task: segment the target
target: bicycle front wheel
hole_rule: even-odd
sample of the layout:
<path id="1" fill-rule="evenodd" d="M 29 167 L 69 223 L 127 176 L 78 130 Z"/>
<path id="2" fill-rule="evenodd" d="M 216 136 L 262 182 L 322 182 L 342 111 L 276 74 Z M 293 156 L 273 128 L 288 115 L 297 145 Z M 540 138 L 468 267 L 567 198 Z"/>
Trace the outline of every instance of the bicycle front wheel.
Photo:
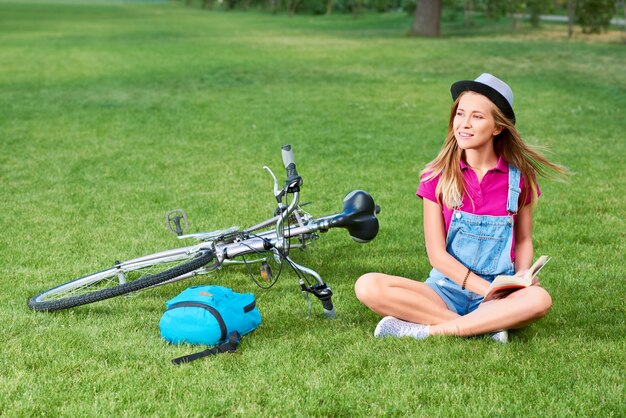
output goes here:
<path id="1" fill-rule="evenodd" d="M 45 291 L 31 298 L 28 303 L 30 309 L 38 311 L 52 311 L 74 307 L 91 303 L 129 293 L 152 286 L 196 270 L 209 263 L 214 257 L 214 252 L 204 250 L 194 253 L 190 253 L 184 248 L 180 249 L 167 251 L 123 262 L 116 262 L 114 267 L 73 280 Z"/>

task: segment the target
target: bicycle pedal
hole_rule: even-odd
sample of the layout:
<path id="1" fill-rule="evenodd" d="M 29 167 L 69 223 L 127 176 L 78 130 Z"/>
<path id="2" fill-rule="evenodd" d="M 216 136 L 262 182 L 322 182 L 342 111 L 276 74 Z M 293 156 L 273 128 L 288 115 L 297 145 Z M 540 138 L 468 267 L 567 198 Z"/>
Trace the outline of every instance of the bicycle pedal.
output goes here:
<path id="1" fill-rule="evenodd" d="M 189 228 L 188 219 L 186 212 L 182 209 L 176 209 L 166 212 L 166 225 L 169 232 L 176 235 L 181 236 L 185 230 Z"/>

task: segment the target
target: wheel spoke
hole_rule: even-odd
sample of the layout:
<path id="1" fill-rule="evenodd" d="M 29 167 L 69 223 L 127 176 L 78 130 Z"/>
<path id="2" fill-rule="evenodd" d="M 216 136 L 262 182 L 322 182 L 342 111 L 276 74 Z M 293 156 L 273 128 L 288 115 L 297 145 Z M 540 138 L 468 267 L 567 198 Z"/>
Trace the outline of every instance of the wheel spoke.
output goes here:
<path id="1" fill-rule="evenodd" d="M 92 280 L 87 280 L 81 284 L 75 284 L 66 288 L 62 287 L 55 291 L 50 292 L 41 300 L 50 301 L 88 294 L 104 289 L 111 288 L 127 283 L 142 279 L 187 262 L 187 259 L 178 259 L 174 260 L 168 260 L 163 262 L 142 267 L 134 270 L 132 266 L 128 269 L 112 270 L 107 274 L 101 277 L 97 277 Z"/>

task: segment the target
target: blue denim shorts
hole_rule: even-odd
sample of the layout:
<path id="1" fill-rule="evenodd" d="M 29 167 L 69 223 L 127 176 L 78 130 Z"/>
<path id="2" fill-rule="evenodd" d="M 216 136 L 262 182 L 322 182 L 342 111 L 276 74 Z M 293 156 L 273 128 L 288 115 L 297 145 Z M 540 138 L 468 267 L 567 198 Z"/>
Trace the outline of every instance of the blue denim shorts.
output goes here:
<path id="1" fill-rule="evenodd" d="M 430 287 L 441 297 L 451 311 L 455 312 L 460 315 L 465 315 L 476 309 L 482 301 L 483 297 L 468 290 L 467 289 L 463 290 L 460 285 L 445 277 L 441 278 L 438 278 L 431 276 L 424 282 Z"/>

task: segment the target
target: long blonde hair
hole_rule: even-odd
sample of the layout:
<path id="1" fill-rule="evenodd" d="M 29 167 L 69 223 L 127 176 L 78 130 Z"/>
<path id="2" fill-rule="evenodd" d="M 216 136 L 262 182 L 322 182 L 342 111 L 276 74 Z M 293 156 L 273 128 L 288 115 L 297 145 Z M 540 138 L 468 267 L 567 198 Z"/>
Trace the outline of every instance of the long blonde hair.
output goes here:
<path id="1" fill-rule="evenodd" d="M 534 206 L 538 197 L 538 191 L 536 183 L 536 176 L 552 177 L 567 174 L 567 170 L 563 167 L 549 161 L 538 151 L 538 147 L 530 146 L 524 142 L 512 121 L 504 115 L 502 111 L 492 103 L 492 113 L 497 127 L 501 128 L 501 132 L 494 138 L 494 149 L 497 154 L 519 169 L 525 181 L 525 187 L 522 192 L 520 200 L 524 205 L 530 195 L 530 204 Z M 460 166 L 460 161 L 463 155 L 463 150 L 459 148 L 454 135 L 453 124 L 459 102 L 465 93 L 461 93 L 455 101 L 451 109 L 448 130 L 442 149 L 434 160 L 427 164 L 420 174 L 425 182 L 441 174 L 436 190 L 439 201 L 449 208 L 457 208 L 461 206 L 466 189 Z"/>

